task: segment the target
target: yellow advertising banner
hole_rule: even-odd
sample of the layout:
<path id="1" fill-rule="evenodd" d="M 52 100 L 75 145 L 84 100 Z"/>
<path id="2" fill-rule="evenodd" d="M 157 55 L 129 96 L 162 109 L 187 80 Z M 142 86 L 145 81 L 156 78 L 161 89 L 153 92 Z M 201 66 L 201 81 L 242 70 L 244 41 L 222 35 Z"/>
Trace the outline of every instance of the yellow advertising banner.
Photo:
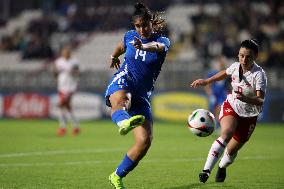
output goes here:
<path id="1" fill-rule="evenodd" d="M 196 109 L 208 109 L 208 102 L 206 96 L 200 94 L 187 92 L 166 92 L 164 93 L 160 93 L 156 95 L 152 98 L 152 105 L 154 118 L 167 121 L 182 121 L 187 120 L 188 116 L 192 112 Z"/>

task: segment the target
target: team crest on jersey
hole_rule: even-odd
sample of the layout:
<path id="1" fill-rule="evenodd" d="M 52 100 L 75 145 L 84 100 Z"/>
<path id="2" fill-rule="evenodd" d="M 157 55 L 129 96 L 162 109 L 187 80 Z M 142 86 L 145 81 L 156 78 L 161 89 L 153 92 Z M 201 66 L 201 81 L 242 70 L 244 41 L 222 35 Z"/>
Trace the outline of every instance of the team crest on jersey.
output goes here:
<path id="1" fill-rule="evenodd" d="M 229 108 L 228 108 L 224 111 L 228 113 L 232 112 L 233 111 Z"/>

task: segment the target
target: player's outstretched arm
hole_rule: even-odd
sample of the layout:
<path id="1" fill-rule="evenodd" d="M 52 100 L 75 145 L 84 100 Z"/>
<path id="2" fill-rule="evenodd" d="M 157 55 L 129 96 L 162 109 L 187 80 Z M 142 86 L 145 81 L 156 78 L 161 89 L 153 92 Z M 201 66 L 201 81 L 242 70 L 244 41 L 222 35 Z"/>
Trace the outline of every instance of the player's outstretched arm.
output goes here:
<path id="1" fill-rule="evenodd" d="M 156 52 L 163 52 L 165 49 L 165 45 L 162 43 L 157 42 L 153 41 L 148 43 L 142 44 L 142 42 L 139 38 L 135 37 L 134 38 L 133 46 L 137 49 L 140 49 L 145 51 Z"/>
<path id="2" fill-rule="evenodd" d="M 204 86 L 208 84 L 206 80 L 207 79 L 198 79 L 194 81 L 190 84 L 191 87 L 196 88 L 200 86 Z"/>
<path id="3" fill-rule="evenodd" d="M 110 64 L 110 68 L 112 68 L 119 69 L 120 67 L 120 61 L 118 57 L 123 54 L 125 53 L 125 48 L 123 42 L 121 41 L 117 46 L 111 56 Z"/>
<path id="4" fill-rule="evenodd" d="M 194 81 L 190 84 L 191 87 L 196 88 L 200 86 L 205 86 L 212 83 L 216 81 L 219 81 L 225 79 L 227 77 L 226 70 L 223 70 L 219 72 L 211 77 L 207 79 L 198 79 Z"/>

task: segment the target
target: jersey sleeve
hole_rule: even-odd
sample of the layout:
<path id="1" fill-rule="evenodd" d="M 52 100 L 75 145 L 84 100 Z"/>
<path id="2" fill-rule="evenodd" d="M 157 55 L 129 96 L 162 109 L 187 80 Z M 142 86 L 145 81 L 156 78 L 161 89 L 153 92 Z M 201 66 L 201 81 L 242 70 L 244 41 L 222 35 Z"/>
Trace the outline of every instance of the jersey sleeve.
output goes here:
<path id="1" fill-rule="evenodd" d="M 165 45 L 165 50 L 163 51 L 167 52 L 169 50 L 170 46 L 170 40 L 166 37 L 159 37 L 157 40 L 157 42 L 161 43 Z"/>
<path id="2" fill-rule="evenodd" d="M 266 75 L 264 71 L 260 71 L 256 76 L 256 90 L 260 90 L 264 92 L 265 94 L 266 90 L 267 84 L 267 79 Z"/>
<path id="3" fill-rule="evenodd" d="M 234 71 L 238 68 L 239 63 L 236 62 L 234 63 L 229 67 L 226 69 L 226 74 L 228 75 L 232 75 Z"/>
<path id="4" fill-rule="evenodd" d="M 127 44 L 132 38 L 133 31 L 131 30 L 129 31 L 127 31 L 124 36 L 123 42 L 125 50 L 127 48 Z"/>

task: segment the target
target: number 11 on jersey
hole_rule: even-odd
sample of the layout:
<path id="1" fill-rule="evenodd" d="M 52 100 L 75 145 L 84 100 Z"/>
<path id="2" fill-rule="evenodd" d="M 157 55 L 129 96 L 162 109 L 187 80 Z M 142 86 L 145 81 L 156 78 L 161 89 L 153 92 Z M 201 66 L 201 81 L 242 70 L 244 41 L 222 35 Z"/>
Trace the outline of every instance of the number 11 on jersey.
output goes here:
<path id="1" fill-rule="evenodd" d="M 140 56 L 142 57 L 142 61 L 145 61 L 146 55 L 146 51 L 145 51 L 138 49 L 136 50 L 135 59 L 137 59 L 139 55 Z"/>

